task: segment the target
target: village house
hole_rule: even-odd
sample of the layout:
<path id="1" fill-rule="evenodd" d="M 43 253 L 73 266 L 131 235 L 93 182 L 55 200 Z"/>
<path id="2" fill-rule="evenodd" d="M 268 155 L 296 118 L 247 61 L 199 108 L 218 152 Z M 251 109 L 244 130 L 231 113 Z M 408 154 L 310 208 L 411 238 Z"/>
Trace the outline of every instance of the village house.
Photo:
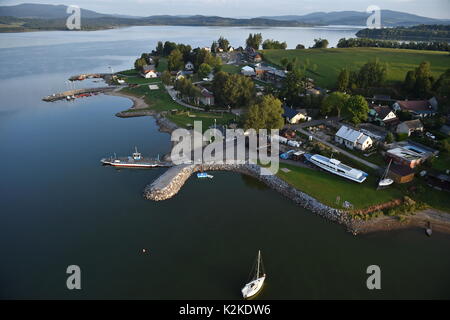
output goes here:
<path id="1" fill-rule="evenodd" d="M 283 105 L 284 112 L 282 116 L 284 117 L 287 123 L 294 124 L 298 123 L 301 121 L 310 121 L 312 117 L 308 117 L 305 109 L 299 110 L 295 110 L 285 105 L 284 107 Z"/>
<path id="2" fill-rule="evenodd" d="M 155 65 L 147 65 L 143 67 L 141 75 L 145 78 L 156 78 L 158 77 L 158 73 L 157 73 Z"/>
<path id="3" fill-rule="evenodd" d="M 193 71 L 194 69 L 194 64 L 192 62 L 188 61 L 185 65 L 185 70 L 188 71 Z"/>
<path id="4" fill-rule="evenodd" d="M 373 145 L 373 141 L 370 137 L 359 131 L 350 128 L 346 126 L 342 126 L 338 131 L 335 136 L 335 141 L 341 144 L 344 144 L 347 148 L 352 149 L 358 149 L 363 151 L 369 148 Z"/>
<path id="5" fill-rule="evenodd" d="M 399 120 L 396 115 L 389 106 L 378 106 L 374 105 L 376 106 L 372 106 L 369 112 L 369 118 L 374 122 L 375 122 L 381 126 L 386 126 L 393 125 L 399 122 Z"/>
<path id="6" fill-rule="evenodd" d="M 438 103 L 435 97 L 428 100 L 408 100 L 398 101 L 394 103 L 393 107 L 395 111 L 400 111 L 400 110 L 411 113 L 414 117 L 423 117 L 432 116 L 436 114 L 438 109 Z"/>
<path id="7" fill-rule="evenodd" d="M 254 68 L 253 68 L 249 66 L 243 66 L 241 70 L 241 74 L 245 76 L 255 76 L 256 74 Z"/>
<path id="8" fill-rule="evenodd" d="M 214 105 L 214 96 L 212 92 L 211 92 L 207 89 L 201 86 L 197 86 L 200 90 L 201 95 L 199 99 L 199 100 L 203 105 L 207 105 L 209 106 Z"/>
<path id="9" fill-rule="evenodd" d="M 391 149 L 386 152 L 386 156 L 388 159 L 392 159 L 394 163 L 400 165 L 405 166 L 412 169 L 418 166 L 427 160 L 428 158 L 437 153 L 437 151 L 415 143 L 409 142 L 402 142 L 392 149 Z"/>
<path id="10" fill-rule="evenodd" d="M 409 136 L 414 132 L 418 131 L 423 132 L 424 128 L 423 125 L 419 119 L 414 120 L 406 121 L 405 121 L 401 123 L 397 126 L 396 132 L 400 134 L 406 134 Z"/>

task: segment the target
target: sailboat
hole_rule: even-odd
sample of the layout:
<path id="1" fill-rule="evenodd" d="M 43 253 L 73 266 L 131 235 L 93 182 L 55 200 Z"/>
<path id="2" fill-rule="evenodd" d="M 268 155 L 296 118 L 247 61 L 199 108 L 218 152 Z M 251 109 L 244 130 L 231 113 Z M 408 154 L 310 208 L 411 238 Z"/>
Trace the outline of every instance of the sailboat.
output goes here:
<path id="1" fill-rule="evenodd" d="M 392 163 L 392 158 L 387 168 L 380 181 L 379 182 L 378 186 L 381 187 L 386 187 L 390 185 L 394 182 L 392 179 L 388 178 L 387 177 L 391 163 Z"/>
<path id="2" fill-rule="evenodd" d="M 255 295 L 261 290 L 265 280 L 266 276 L 264 272 L 264 268 L 262 263 L 261 252 L 259 249 L 258 252 L 257 263 L 256 272 L 251 279 L 251 281 L 246 284 L 242 289 L 242 294 L 244 298 L 245 299 L 250 298 Z"/>

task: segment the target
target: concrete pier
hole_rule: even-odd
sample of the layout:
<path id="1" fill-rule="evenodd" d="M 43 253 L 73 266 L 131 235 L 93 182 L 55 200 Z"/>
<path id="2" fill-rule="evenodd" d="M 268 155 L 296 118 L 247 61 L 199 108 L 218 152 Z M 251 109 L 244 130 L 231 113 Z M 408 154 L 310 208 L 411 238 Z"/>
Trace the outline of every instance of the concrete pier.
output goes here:
<path id="1" fill-rule="evenodd" d="M 54 94 L 43 98 L 42 100 L 48 102 L 56 101 L 59 100 L 66 99 L 67 96 L 71 96 L 79 94 L 90 93 L 101 93 L 111 91 L 117 89 L 117 87 L 113 86 L 109 86 L 111 87 L 88 88 L 82 89 L 70 90 L 59 93 Z"/>

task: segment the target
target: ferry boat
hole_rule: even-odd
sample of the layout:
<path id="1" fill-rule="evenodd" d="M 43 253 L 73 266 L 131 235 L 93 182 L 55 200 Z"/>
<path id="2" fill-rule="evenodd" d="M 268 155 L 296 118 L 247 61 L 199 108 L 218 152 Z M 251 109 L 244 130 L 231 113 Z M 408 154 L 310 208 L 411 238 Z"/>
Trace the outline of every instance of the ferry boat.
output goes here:
<path id="1" fill-rule="evenodd" d="M 313 155 L 305 154 L 305 158 L 319 167 L 329 172 L 356 182 L 361 183 L 365 181 L 368 175 L 368 174 L 362 171 L 348 166 L 336 159 L 330 158 L 317 154 Z"/>
<path id="2" fill-rule="evenodd" d="M 262 262 L 261 253 L 260 249 L 258 252 L 257 263 L 256 271 L 250 282 L 247 283 L 241 291 L 244 298 L 245 300 L 254 296 L 261 290 L 265 280 L 266 276 Z"/>
<path id="3" fill-rule="evenodd" d="M 169 164 L 161 161 L 157 159 L 144 158 L 140 152 L 139 153 L 135 146 L 135 152 L 131 156 L 119 158 L 115 157 L 105 158 L 101 159 L 101 163 L 104 165 L 108 165 L 116 167 L 139 168 L 151 168 L 169 166 Z"/>

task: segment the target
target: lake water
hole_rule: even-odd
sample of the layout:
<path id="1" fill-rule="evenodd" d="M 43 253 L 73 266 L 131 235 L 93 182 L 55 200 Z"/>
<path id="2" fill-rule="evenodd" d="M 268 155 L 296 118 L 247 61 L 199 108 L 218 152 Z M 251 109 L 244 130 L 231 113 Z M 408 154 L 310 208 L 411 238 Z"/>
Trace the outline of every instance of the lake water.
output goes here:
<path id="1" fill-rule="evenodd" d="M 339 38 L 352 36 L 356 29 L 302 28 L 279 28 L 136 27 L 124 29 L 89 32 L 42 32 L 0 35 L 0 233 L 0 298 L 41 298 L 240 299 L 240 287 L 246 282 L 258 249 L 262 250 L 268 278 L 260 299 L 382 298 L 450 298 L 450 235 L 436 233 L 429 239 L 418 229 L 373 234 L 354 237 L 341 228 L 301 208 L 253 179 L 230 173 L 215 173 L 212 181 L 189 180 L 179 194 L 171 200 L 157 203 L 144 200 L 141 194 L 145 185 L 157 178 L 164 170 L 117 170 L 99 165 L 99 158 L 109 154 L 128 155 L 136 145 L 146 155 L 164 154 L 169 148 L 169 135 L 158 132 L 153 118 L 119 119 L 114 114 L 129 107 L 132 103 L 127 99 L 102 95 L 69 102 L 46 103 L 41 101 L 42 96 L 67 89 L 66 79 L 71 75 L 84 72 L 108 72 L 108 65 L 117 70 L 129 68 L 140 53 L 151 50 L 159 39 L 207 46 L 221 35 L 228 37 L 235 46 L 242 45 L 249 32 L 261 32 L 264 37 L 287 41 L 291 48 L 299 42 L 309 46 L 314 38 L 328 38 L 333 46 Z M 382 272 L 382 291 L 369 291 L 366 287 L 366 267 L 373 264 L 380 265 Z M 82 269 L 82 291 L 66 290 L 66 268 L 74 263 Z M 77 87 L 103 84 L 84 82 Z"/>

